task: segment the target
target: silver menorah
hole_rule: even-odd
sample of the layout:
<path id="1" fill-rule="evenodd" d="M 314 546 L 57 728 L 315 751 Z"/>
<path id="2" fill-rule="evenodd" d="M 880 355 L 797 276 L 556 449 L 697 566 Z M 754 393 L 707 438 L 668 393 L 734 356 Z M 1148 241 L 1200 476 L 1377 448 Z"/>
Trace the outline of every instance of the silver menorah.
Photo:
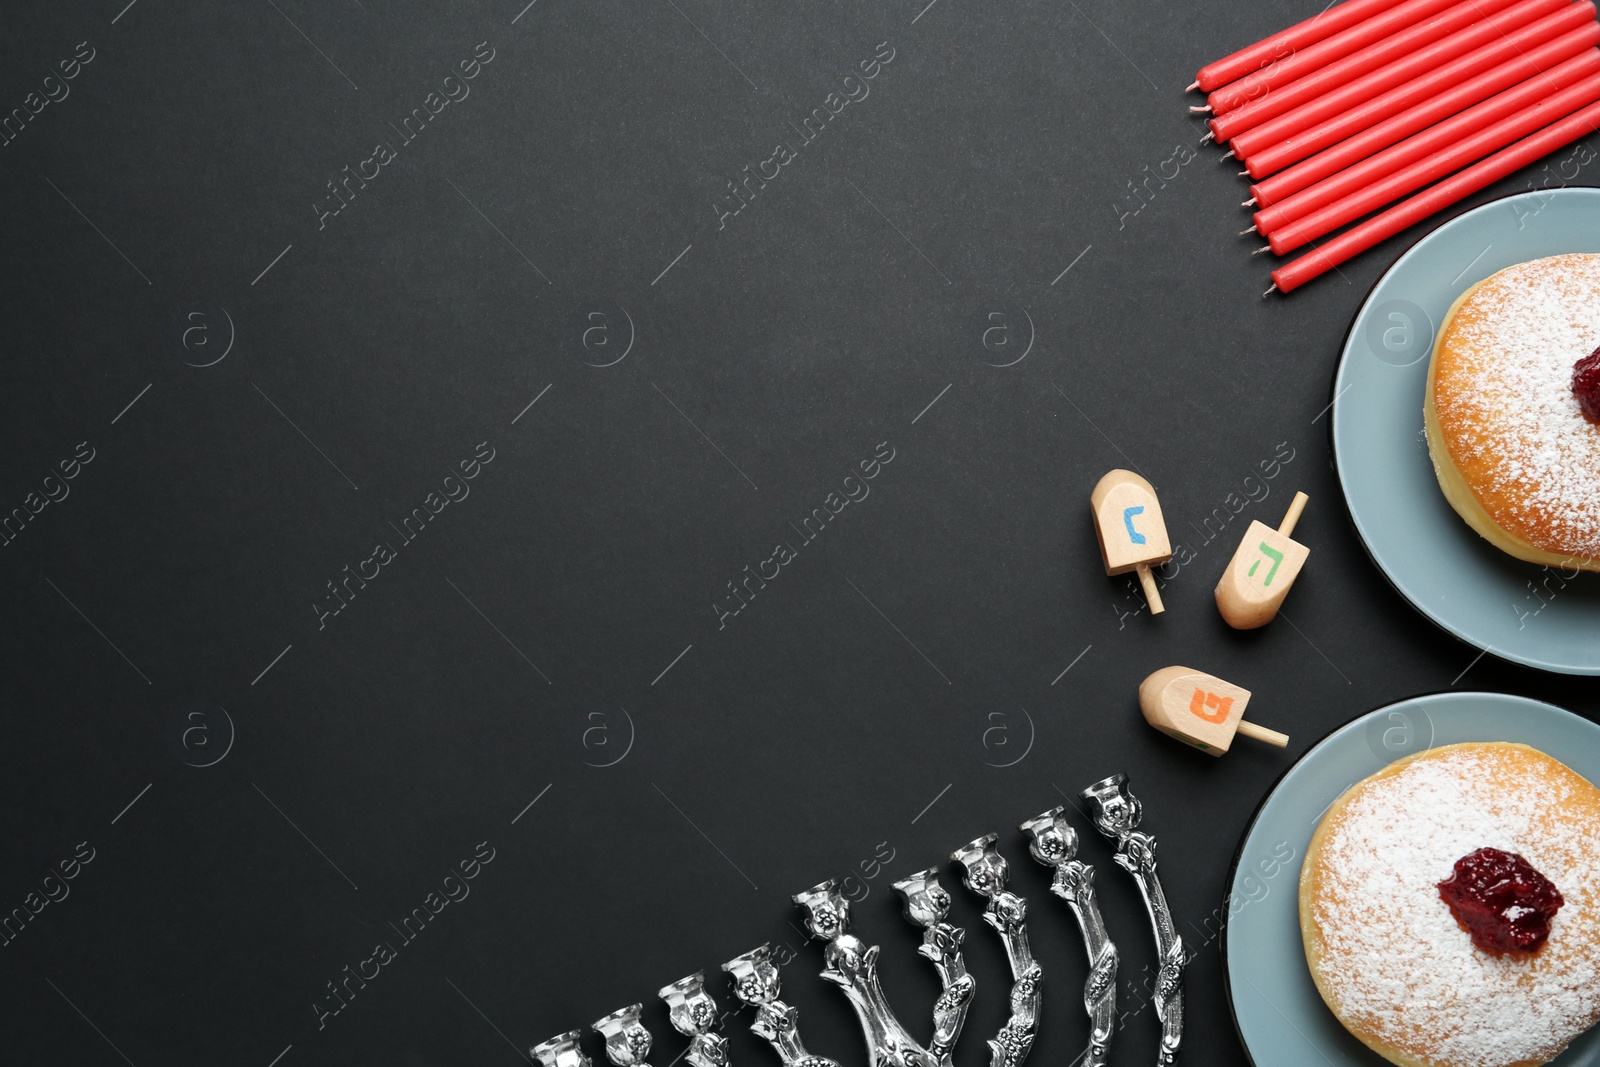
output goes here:
<path id="1" fill-rule="evenodd" d="M 907 920 L 924 931 L 919 953 L 934 965 L 942 988 L 932 1007 L 932 1035 L 920 1043 L 894 1013 L 878 979 L 878 945 L 869 945 L 851 931 L 850 902 L 832 879 L 793 896 L 810 937 L 823 943 L 823 980 L 838 986 L 855 1013 L 866 1041 L 868 1067 L 953 1067 L 953 1053 L 977 988 L 961 953 L 966 931 L 947 921 L 951 898 L 938 881 L 938 868 L 928 868 L 894 882 Z M 1092 867 L 1076 858 L 1078 835 L 1058 806 L 1020 824 L 1034 860 L 1053 870 L 1051 892 L 1067 903 L 1077 922 L 1090 967 L 1082 998 L 1091 1026 L 1087 1048 L 1077 1061 L 1087 1067 L 1107 1067 L 1116 1016 L 1117 952 L 1100 914 Z M 1001 939 L 1011 969 L 1010 1015 L 988 1044 L 990 1067 L 1021 1067 L 1032 1047 L 1040 1025 L 1042 971 L 1029 948 L 1026 900 L 1007 888 L 1009 869 L 992 832 L 951 852 L 965 887 L 985 901 L 983 918 Z M 1156 874 L 1154 838 L 1138 830 L 1143 810 L 1120 773 L 1080 793 L 1092 807 L 1094 826 L 1116 844 L 1115 862 L 1133 876 L 1148 910 L 1161 960 L 1153 1002 L 1163 1031 L 1157 1064 L 1173 1065 L 1181 1044 L 1183 1020 L 1182 979 L 1185 952 Z M 753 1008 L 752 1032 L 773 1047 L 783 1067 L 841 1067 L 835 1060 L 809 1053 L 798 1035 L 798 1011 L 780 999 L 780 976 L 766 944 L 722 964 L 738 1008 Z M 719 1032 L 722 1016 L 699 971 L 659 990 L 673 1028 L 690 1041 L 682 1057 L 693 1067 L 730 1067 L 726 1040 Z M 613 1067 L 646 1067 L 653 1037 L 641 1022 L 642 1004 L 632 1004 L 593 1023 Z M 540 1067 L 592 1067 L 576 1029 L 539 1044 L 530 1051 Z"/>

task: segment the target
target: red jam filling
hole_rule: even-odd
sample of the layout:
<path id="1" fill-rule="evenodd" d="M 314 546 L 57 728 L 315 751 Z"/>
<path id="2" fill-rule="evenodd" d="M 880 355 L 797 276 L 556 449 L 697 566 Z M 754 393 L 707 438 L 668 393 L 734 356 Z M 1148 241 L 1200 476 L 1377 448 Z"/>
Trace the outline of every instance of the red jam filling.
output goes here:
<path id="1" fill-rule="evenodd" d="M 1600 424 L 1600 347 L 1594 352 L 1576 362 L 1572 377 L 1572 390 L 1584 415 L 1591 423 Z"/>
<path id="2" fill-rule="evenodd" d="M 1482 848 L 1456 861 L 1452 877 L 1438 884 L 1439 894 L 1477 947 L 1494 952 L 1536 952 L 1549 937 L 1551 921 L 1565 900 L 1553 884 L 1521 856 L 1492 848 Z"/>

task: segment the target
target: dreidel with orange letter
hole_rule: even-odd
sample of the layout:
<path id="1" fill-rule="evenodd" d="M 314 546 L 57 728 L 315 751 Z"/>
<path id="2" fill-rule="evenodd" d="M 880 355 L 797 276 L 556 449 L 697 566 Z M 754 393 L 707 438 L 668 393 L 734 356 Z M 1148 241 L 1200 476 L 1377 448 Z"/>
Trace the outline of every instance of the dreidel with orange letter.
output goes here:
<path id="1" fill-rule="evenodd" d="M 1304 492 L 1297 492 L 1279 528 L 1275 531 L 1258 521 L 1252 521 L 1243 540 L 1215 588 L 1215 601 L 1224 620 L 1235 629 L 1252 629 L 1264 626 L 1274 618 L 1309 555 L 1309 549 L 1290 538 L 1309 498 Z"/>
<path id="2" fill-rule="evenodd" d="M 1164 563 L 1173 555 L 1159 502 L 1149 481 L 1134 472 L 1115 468 L 1100 479 L 1091 494 L 1091 508 L 1107 575 L 1113 576 L 1135 571 L 1152 614 L 1163 613 L 1164 607 L 1150 567 Z"/>
<path id="3" fill-rule="evenodd" d="M 1242 720 L 1250 695 L 1248 690 L 1211 675 L 1182 666 L 1172 666 L 1154 672 L 1141 683 L 1139 690 L 1140 708 L 1149 724 L 1164 733 L 1214 756 L 1219 756 L 1228 751 L 1236 733 L 1281 748 L 1287 747 L 1288 735 Z"/>

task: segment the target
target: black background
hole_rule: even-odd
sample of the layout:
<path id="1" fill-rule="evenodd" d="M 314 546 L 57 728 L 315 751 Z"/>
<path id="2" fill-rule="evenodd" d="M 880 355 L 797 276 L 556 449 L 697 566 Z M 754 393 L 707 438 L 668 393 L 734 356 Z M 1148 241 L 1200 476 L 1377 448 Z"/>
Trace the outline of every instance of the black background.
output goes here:
<path id="1" fill-rule="evenodd" d="M 854 871 L 858 933 L 883 946 L 883 982 L 908 1027 L 923 1034 L 936 985 L 888 883 L 999 829 L 1046 974 L 1046 1017 L 1032 1062 L 1070 1064 L 1085 1040 L 1082 945 L 1014 826 L 1118 769 L 1131 774 L 1192 961 L 1186 1063 L 1238 1063 L 1214 932 L 1230 858 L 1251 813 L 1282 768 L 1326 731 L 1377 704 L 1450 686 L 1522 692 L 1595 715 L 1594 683 L 1509 667 L 1436 631 L 1391 590 L 1355 540 L 1329 462 L 1329 382 L 1351 315 L 1414 230 L 1287 298 L 1261 299 L 1268 267 L 1242 237 L 1244 185 L 1209 146 L 1136 201 L 1132 189 L 1202 134 L 1182 90 L 1199 64 L 1313 13 L 1308 3 L 888 3 L 494 2 L 76 0 L 7 8 L 0 43 L 0 111 L 10 111 L 85 40 L 96 56 L 0 155 L 7 351 L 0 512 L 10 513 L 84 440 L 96 457 L 1 553 L 7 726 L 0 783 L 0 911 L 10 912 L 83 840 L 96 857 L 0 954 L 7 1063 L 170 1064 L 511 1063 L 532 1044 L 643 999 L 661 1066 L 682 1050 L 654 990 L 686 974 L 717 964 L 766 940 L 798 954 L 782 973 L 812 1051 L 863 1064 L 855 1023 L 794 926 L 789 894 Z M 1103 576 L 1084 504 L 1099 475 L 1134 465 L 1158 486 L 1172 534 L 1199 552 L 1166 586 L 1166 615 L 1140 614 L 1131 581 Z M 1288 753 L 1245 742 L 1221 761 L 1182 748 L 1145 727 L 1133 701 L 1138 680 L 1171 662 L 1204 668 L 1252 689 L 1251 718 L 1294 735 Z M 1313 554 L 1278 623 L 1248 635 L 1221 624 L 1210 591 L 1249 518 L 1275 523 L 1295 488 L 1312 498 L 1297 535 Z M 493 463 L 324 628 L 312 607 L 482 442 Z M 340 1013 L 319 1021 L 313 1005 L 484 841 L 495 860 Z M 895 459 L 722 629 L 715 605 L 884 441 Z M 1106 844 L 1076 815 L 1122 958 L 1126 1004 L 1154 959 L 1145 916 Z M 1003 954 L 947 867 L 980 993 L 957 1058 L 975 1065 L 1005 1013 Z M 895 58 L 809 146 L 792 129 L 886 40 Z M 392 129 L 483 42 L 495 57 L 410 145 Z M 399 156 L 319 230 L 327 185 L 382 140 Z M 799 156 L 721 228 L 713 203 L 782 141 Z M 1220 538 L 1206 545 L 1194 529 L 1276 454 L 1293 456 Z M 632 319 L 633 348 L 612 367 L 578 341 L 589 310 Z M 1118 1063 L 1153 1061 L 1157 1022 L 1146 1007 L 1116 1037 Z M 215 712 L 186 748 L 174 740 L 194 700 L 225 708 L 236 733 L 225 758 L 205 768 L 229 731 Z M 776 1063 L 741 1020 L 728 1026 L 738 1064 Z M 1484 191 L 1474 202 L 1546 180 L 1537 166 Z M 1006 315 L 1009 349 L 983 345 L 994 310 Z"/>

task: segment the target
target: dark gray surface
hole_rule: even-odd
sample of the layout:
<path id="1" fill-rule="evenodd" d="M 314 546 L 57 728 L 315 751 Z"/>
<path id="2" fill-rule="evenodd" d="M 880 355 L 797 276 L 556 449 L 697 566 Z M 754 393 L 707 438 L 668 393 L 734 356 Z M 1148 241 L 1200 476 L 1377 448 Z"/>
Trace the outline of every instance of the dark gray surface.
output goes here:
<path id="1" fill-rule="evenodd" d="M 1436 632 L 1392 592 L 1353 538 L 1328 461 L 1327 388 L 1344 332 L 1366 289 L 1418 229 L 1285 300 L 1261 301 L 1267 266 L 1249 256 L 1235 167 L 1202 150 L 1135 215 L 1131 188 L 1200 136 L 1181 90 L 1200 63 L 1308 15 L 1315 5 L 889 4 L 495 3 L 136 0 L 11 8 L 0 43 L 0 106 L 17 107 L 85 39 L 95 56 L 1 153 L 7 353 L 0 511 L 64 488 L 4 549 L 6 719 L 0 908 L 19 907 L 83 841 L 94 857 L 0 952 L 7 1063 L 493 1063 L 770 939 L 799 951 L 783 976 L 813 1050 L 862 1064 L 855 1026 L 792 924 L 787 895 L 894 851 L 855 910 L 902 1016 L 920 1033 L 936 986 L 887 885 L 993 828 L 1031 900 L 1048 1012 L 1032 1063 L 1069 1064 L 1083 1043 L 1081 946 L 1012 827 L 1095 779 L 1125 769 L 1144 800 L 1173 905 L 1194 948 L 1186 1063 L 1238 1063 L 1213 930 L 1234 845 L 1267 787 L 1316 737 L 1373 705 L 1453 685 L 1525 693 L 1595 715 L 1595 685 L 1505 666 Z M 1158 485 L 1173 535 L 1199 551 L 1166 587 L 1166 616 L 1136 615 L 1131 583 L 1102 575 L 1084 504 L 1100 473 L 1130 464 Z M 1134 710 L 1138 679 L 1180 661 L 1252 688 L 1251 716 L 1294 735 L 1288 754 L 1245 743 L 1220 763 L 1157 736 Z M 1248 518 L 1275 523 L 1294 488 L 1312 495 L 1297 537 L 1314 551 L 1281 621 L 1254 635 L 1227 631 L 1209 592 Z M 958 1057 L 974 1065 L 1005 1013 L 1002 953 L 970 896 L 955 892 L 981 992 Z M 1152 955 L 1145 918 L 1102 840 L 1088 840 L 1132 1004 Z M 411 545 L 391 529 L 482 442 L 495 456 Z M 482 842 L 495 857 L 410 945 L 392 928 Z M 886 40 L 895 57 L 809 146 L 792 129 Z M 392 129 L 485 40 L 493 59 L 410 145 Z M 895 457 L 811 544 L 792 529 L 883 442 Z M 1193 529 L 1277 452 L 1294 458 L 1209 546 Z M 326 185 L 383 140 L 398 156 L 319 230 Z M 782 142 L 798 156 L 721 230 L 713 204 Z M 382 540 L 397 557 L 321 630 L 314 606 Z M 798 556 L 723 628 L 713 607 L 782 540 Z M 320 1030 L 315 1005 L 382 940 L 398 955 Z M 579 341 L 588 311 L 623 308 L 637 336 L 623 361 Z M 1146 1008 L 1117 1035 L 1117 1062 L 1152 1062 L 1157 1026 Z M 741 1022 L 729 1027 L 738 1063 L 774 1064 Z M 85 440 L 95 457 L 67 484 L 43 480 Z M 659 1065 L 683 1048 L 651 1002 Z M 1011 347 L 984 348 L 989 312 L 1009 315 Z M 1536 166 L 1474 199 L 1528 188 Z"/>

